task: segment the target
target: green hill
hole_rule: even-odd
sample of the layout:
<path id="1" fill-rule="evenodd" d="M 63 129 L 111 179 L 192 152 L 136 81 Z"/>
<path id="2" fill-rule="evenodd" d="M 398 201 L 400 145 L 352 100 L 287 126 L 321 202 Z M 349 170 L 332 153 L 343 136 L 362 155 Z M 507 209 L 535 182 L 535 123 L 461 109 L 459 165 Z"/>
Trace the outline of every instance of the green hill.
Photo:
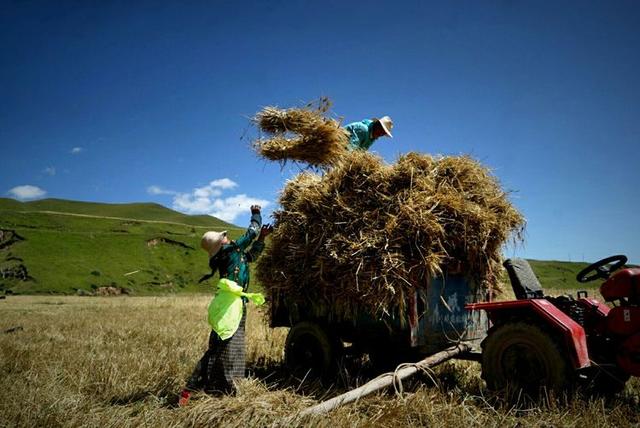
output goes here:
<path id="1" fill-rule="evenodd" d="M 49 199 L 23 203 L 12 199 L 0 198 L 0 291 L 9 290 L 18 293 L 76 293 L 80 290 L 91 291 L 100 287 L 112 286 L 126 289 L 138 294 L 152 294 L 169 292 L 207 290 L 207 286 L 197 285 L 197 280 L 208 271 L 206 253 L 199 249 L 199 239 L 204 231 L 228 229 L 232 237 L 240 235 L 244 230 L 210 216 L 188 216 L 154 203 L 110 204 Z M 576 275 L 587 263 L 529 260 L 544 289 L 569 290 L 586 288 L 575 280 Z"/>
<path id="2" fill-rule="evenodd" d="M 589 289 L 599 285 L 597 281 L 586 284 L 577 283 L 576 274 L 590 264 L 585 262 L 548 261 L 536 260 L 528 260 L 535 273 L 544 289 L 568 289 L 572 290 Z"/>
<path id="3" fill-rule="evenodd" d="M 579 290 L 591 290 L 598 289 L 603 281 L 597 280 L 586 283 L 579 283 L 576 279 L 577 274 L 593 262 L 578 262 L 556 261 L 528 260 L 540 282 L 544 289 L 551 289 L 566 290 L 570 293 Z M 627 264 L 626 267 L 631 267 L 635 268 L 639 266 L 632 264 Z M 596 297 L 600 296 L 596 292 Z"/>
<path id="4" fill-rule="evenodd" d="M 205 230 L 229 230 L 232 237 L 242 233 L 242 229 L 210 216 L 189 216 L 152 203 L 128 204 L 104 204 L 50 199 L 24 203 L 8 199 L 0 199 L 0 291 L 9 289 L 17 293 L 75 293 L 79 290 L 91 291 L 100 287 L 112 286 L 129 290 L 139 294 L 204 289 L 197 285 L 197 279 L 208 270 L 206 253 L 199 248 L 199 239 Z"/>
<path id="5" fill-rule="evenodd" d="M 180 223 L 195 226 L 230 228 L 237 227 L 214 217 L 206 215 L 198 215 L 192 216 L 180 213 L 155 203 L 138 203 L 112 204 L 54 199 L 45 199 L 27 202 L 20 202 L 13 199 L 0 198 L 0 211 L 47 212 L 117 218 Z"/>

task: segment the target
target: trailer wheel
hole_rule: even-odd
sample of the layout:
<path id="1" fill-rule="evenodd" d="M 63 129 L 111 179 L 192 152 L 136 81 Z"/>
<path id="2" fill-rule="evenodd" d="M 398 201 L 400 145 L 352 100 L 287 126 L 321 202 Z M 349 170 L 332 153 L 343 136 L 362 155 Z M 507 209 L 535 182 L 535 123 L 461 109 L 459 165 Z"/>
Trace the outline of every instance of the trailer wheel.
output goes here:
<path id="1" fill-rule="evenodd" d="M 329 376 L 332 372 L 337 354 L 337 347 L 334 340 L 325 332 L 325 330 L 315 323 L 304 321 L 293 326 L 290 330 L 286 339 L 285 348 L 285 364 L 292 372 L 300 376 L 325 377 Z"/>
<path id="2" fill-rule="evenodd" d="M 482 343 L 482 376 L 490 390 L 506 390 L 517 394 L 520 390 L 532 395 L 538 394 L 543 387 L 549 390 L 564 390 L 570 386 L 572 375 L 571 367 L 560 347 L 554 338 L 537 325 L 521 322 L 515 322 L 496 326 Z"/>

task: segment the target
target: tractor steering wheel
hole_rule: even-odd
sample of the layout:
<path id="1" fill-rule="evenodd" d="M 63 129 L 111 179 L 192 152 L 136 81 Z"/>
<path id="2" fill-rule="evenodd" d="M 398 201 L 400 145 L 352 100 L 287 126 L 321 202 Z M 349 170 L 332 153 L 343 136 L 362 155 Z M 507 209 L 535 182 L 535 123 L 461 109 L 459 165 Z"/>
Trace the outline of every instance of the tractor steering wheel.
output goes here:
<path id="1" fill-rule="evenodd" d="M 623 266 L 628 260 L 625 255 L 616 255 L 598 261 L 588 266 L 577 274 L 576 278 L 578 282 L 583 283 L 589 282 L 600 278 L 604 280 L 608 279 L 613 272 Z M 594 271 L 593 274 L 589 275 L 592 271 Z"/>

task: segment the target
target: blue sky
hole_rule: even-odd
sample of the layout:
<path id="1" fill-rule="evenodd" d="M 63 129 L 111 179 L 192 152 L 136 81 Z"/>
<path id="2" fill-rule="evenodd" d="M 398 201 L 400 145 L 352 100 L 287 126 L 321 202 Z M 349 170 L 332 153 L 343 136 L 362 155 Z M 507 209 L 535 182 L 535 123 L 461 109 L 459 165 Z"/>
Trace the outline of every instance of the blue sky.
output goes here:
<path id="1" fill-rule="evenodd" d="M 333 99 L 335 112 L 347 122 L 388 114 L 395 120 L 394 139 L 379 140 L 372 149 L 391 163 L 402 152 L 417 151 L 435 154 L 471 154 L 493 169 L 529 221 L 525 245 L 507 249 L 507 256 L 590 261 L 621 252 L 640 263 L 639 172 L 637 157 L 640 137 L 640 2 L 497 1 L 443 2 L 237 1 L 179 2 L 4 2 L 0 5 L 0 143 L 2 147 L 1 194 L 22 199 L 48 197 L 107 202 L 154 201 L 189 213 L 207 212 L 244 225 L 251 201 L 264 203 L 268 215 L 276 206 L 277 191 L 298 169 L 264 162 L 248 148 L 254 131 L 247 120 L 264 105 L 292 106 L 326 95 Z"/>

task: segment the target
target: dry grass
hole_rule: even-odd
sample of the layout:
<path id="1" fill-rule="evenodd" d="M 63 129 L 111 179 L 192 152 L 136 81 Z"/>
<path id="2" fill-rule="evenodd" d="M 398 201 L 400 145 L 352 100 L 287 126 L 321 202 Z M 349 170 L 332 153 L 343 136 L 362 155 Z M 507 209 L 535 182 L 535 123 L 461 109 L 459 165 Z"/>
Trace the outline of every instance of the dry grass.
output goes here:
<path id="1" fill-rule="evenodd" d="M 460 270 L 472 277 L 482 289 L 496 289 L 501 268 L 502 245 L 511 237 L 519 237 L 525 220 L 511 203 L 497 180 L 486 167 L 468 157 L 434 157 L 414 152 L 401 156 L 395 164 L 388 165 L 379 157 L 364 151 L 355 151 L 349 153 L 323 174 L 303 173 L 287 183 L 280 197 L 281 208 L 275 212 L 275 229 L 270 246 L 257 264 L 259 280 L 276 303 L 280 294 L 318 307 L 317 302 L 327 301 L 333 315 L 348 316 L 362 309 L 375 314 L 402 311 L 405 298 L 416 284 L 424 284 L 427 277 L 439 274 L 446 269 Z"/>
<path id="2" fill-rule="evenodd" d="M 625 395 L 613 401 L 558 400 L 519 410 L 496 402 L 485 395 L 475 363 L 453 362 L 437 370 L 435 377 L 440 386 L 429 386 L 429 382 L 412 387 L 403 396 L 379 395 L 339 409 L 325 417 L 302 419 L 296 414 L 316 400 L 302 394 L 297 382 L 277 382 L 285 331 L 267 329 L 260 314 L 252 308 L 248 317 L 248 365 L 254 376 L 240 384 L 238 396 L 217 398 L 197 395 L 187 409 L 175 408 L 177 394 L 205 346 L 207 337 L 206 311 L 208 296 L 87 298 L 75 297 L 17 297 L 0 301 L 0 425 L 5 426 L 239 426 L 288 426 L 363 427 L 368 426 L 632 426 L 640 423 L 637 406 L 640 388 L 637 378 L 629 383 Z M 335 389 L 317 391 L 318 395 L 336 393 Z M 4 331 L 18 326 L 23 328 L 10 333 Z"/>
<path id="3" fill-rule="evenodd" d="M 349 139 L 348 133 L 341 126 L 340 122 L 327 116 L 331 105 L 330 99 L 321 98 L 316 106 L 312 103 L 302 108 L 281 109 L 273 106 L 266 107 L 255 115 L 254 121 L 261 132 L 268 136 L 255 140 L 254 148 L 258 154 L 268 160 L 284 162 L 289 161 L 297 161 L 306 163 L 312 166 L 327 166 L 332 164 L 346 152 Z"/>

